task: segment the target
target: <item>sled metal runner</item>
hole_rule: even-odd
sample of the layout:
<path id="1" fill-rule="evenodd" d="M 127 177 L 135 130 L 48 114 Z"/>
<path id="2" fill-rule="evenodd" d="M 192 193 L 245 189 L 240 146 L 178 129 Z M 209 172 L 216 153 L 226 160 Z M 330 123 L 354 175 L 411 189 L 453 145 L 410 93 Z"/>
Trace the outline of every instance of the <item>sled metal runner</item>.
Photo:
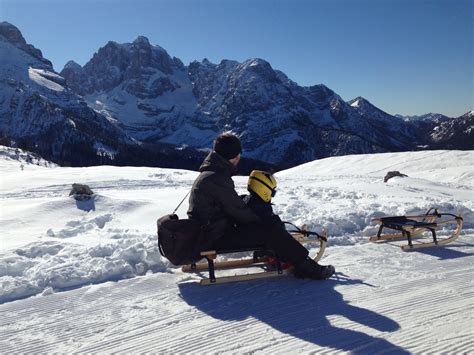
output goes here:
<path id="1" fill-rule="evenodd" d="M 270 251 L 262 247 L 256 247 L 252 248 L 227 250 L 209 250 L 201 252 L 201 256 L 207 260 L 203 262 L 182 266 L 182 272 L 199 272 L 207 270 L 209 277 L 200 280 L 200 285 L 208 285 L 233 282 L 268 278 L 284 276 L 292 273 L 293 268 L 281 262 L 277 255 L 272 254 Z M 325 250 L 327 239 L 327 234 L 324 229 L 320 236 L 317 232 L 308 231 L 303 227 L 289 233 L 302 244 L 313 243 L 319 243 L 319 248 L 314 260 L 319 261 L 323 255 Z M 239 268 L 248 268 L 253 266 L 265 269 L 259 272 L 237 275 L 216 277 L 216 270 Z M 253 257 L 237 260 L 215 261 L 218 255 L 234 253 L 240 252 L 253 252 Z"/>
<path id="2" fill-rule="evenodd" d="M 369 238 L 370 241 L 380 242 L 404 239 L 409 243 L 400 247 L 404 251 L 409 251 L 424 248 L 448 244 L 456 240 L 462 230 L 463 222 L 462 216 L 457 216 L 453 214 L 445 213 L 439 213 L 437 209 L 432 208 L 425 215 L 401 216 L 397 216 L 376 218 L 372 220 L 380 225 L 377 235 Z M 455 225 L 455 228 L 450 237 L 440 239 L 435 232 L 446 225 Z M 425 232 L 431 233 L 432 242 L 425 242 L 414 243 L 412 239 L 422 237 Z M 385 228 L 399 231 L 402 233 L 381 234 Z"/>

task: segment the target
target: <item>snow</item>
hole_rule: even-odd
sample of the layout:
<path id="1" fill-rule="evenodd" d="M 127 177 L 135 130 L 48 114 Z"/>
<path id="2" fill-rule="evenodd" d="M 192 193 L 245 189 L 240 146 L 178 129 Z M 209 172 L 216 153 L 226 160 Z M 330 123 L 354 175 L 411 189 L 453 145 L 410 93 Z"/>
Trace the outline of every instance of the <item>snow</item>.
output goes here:
<path id="1" fill-rule="evenodd" d="M 359 101 L 361 100 L 357 100 L 353 102 L 350 106 L 357 108 L 359 107 Z"/>
<path id="2" fill-rule="evenodd" d="M 193 114 L 197 103 L 192 91 L 192 85 L 185 73 L 177 70 L 175 74 L 168 76 L 173 83 L 179 86 L 176 90 L 165 92 L 157 98 L 139 99 L 119 86 L 109 91 L 87 95 L 84 98 L 91 107 L 101 114 L 105 115 L 109 120 L 120 121 L 125 129 L 135 137 L 143 140 L 157 135 L 164 136 L 175 131 L 180 127 L 189 121 Z M 153 81 L 161 77 L 165 77 L 165 74 L 158 70 L 154 70 L 154 72 L 147 81 L 147 86 L 152 85 Z M 177 143 L 172 138 L 168 138 L 167 142 Z M 208 137 L 206 132 L 203 139 Z M 163 131 L 162 127 L 169 127 Z M 149 111 L 143 109 L 148 107 Z"/>
<path id="3" fill-rule="evenodd" d="M 183 123 L 185 124 L 180 125 L 180 129 L 172 133 L 172 134 L 161 140 L 162 142 L 167 143 L 175 144 L 179 142 L 186 142 L 186 145 L 193 146 L 201 146 L 206 144 L 203 142 L 212 142 L 216 135 L 215 131 L 208 129 L 201 129 L 192 125 L 188 123 Z"/>
<path id="4" fill-rule="evenodd" d="M 117 153 L 117 151 L 101 143 L 97 142 L 94 145 L 94 149 L 96 149 L 97 155 L 109 157 L 109 158 L 114 159 L 114 158 Z"/>
<path id="5" fill-rule="evenodd" d="M 53 91 L 60 92 L 64 90 L 64 87 L 57 83 L 51 80 L 52 79 L 62 80 L 64 83 L 64 79 L 60 76 L 54 73 L 50 72 L 40 69 L 29 68 L 29 78 L 38 85 L 43 86 L 48 89 Z"/>
<path id="6" fill-rule="evenodd" d="M 336 265 L 336 276 L 326 281 L 297 280 L 291 277 L 204 287 L 197 285 L 199 275 L 185 274 L 162 258 L 157 249 L 155 220 L 173 210 L 189 190 L 198 172 L 170 169 L 106 166 L 82 168 L 67 168 L 44 164 L 35 165 L 10 148 L 0 148 L 0 313 L 0 348 L 6 353 L 55 352 L 110 353 L 114 352 L 193 353 L 322 353 L 346 352 L 361 353 L 472 353 L 474 310 L 473 296 L 474 230 L 474 151 L 430 151 L 348 156 L 323 159 L 277 173 L 278 192 L 274 200 L 276 210 L 282 218 L 300 224 L 306 221 L 313 230 L 327 228 L 330 238 L 322 263 Z M 386 215 L 424 212 L 431 207 L 439 207 L 442 212 L 463 213 L 465 224 L 459 239 L 447 246 L 406 253 L 393 243 L 375 244 L 366 240 L 377 231 L 370 218 Z M 68 196 L 73 183 L 87 183 L 95 193 L 91 201 L 77 201 Z M 397 170 L 409 176 L 405 178 L 394 177 L 384 184 L 383 178 L 388 170 Z M 245 193 L 246 177 L 238 176 L 233 178 L 239 192 Z M 186 201 L 177 212 L 185 218 Z"/>
<path id="7" fill-rule="evenodd" d="M 1 38 L 0 39 L 0 61 L 2 64 L 0 67 L 0 77 L 4 78 L 8 78 L 12 86 L 16 86 L 18 82 L 22 82 L 30 84 L 30 81 L 38 86 L 37 90 L 43 92 L 49 90 L 56 92 L 60 92 L 64 91 L 64 87 L 60 84 L 64 84 L 64 78 L 53 72 L 52 68 L 46 65 L 38 59 L 33 57 L 29 54 Z"/>

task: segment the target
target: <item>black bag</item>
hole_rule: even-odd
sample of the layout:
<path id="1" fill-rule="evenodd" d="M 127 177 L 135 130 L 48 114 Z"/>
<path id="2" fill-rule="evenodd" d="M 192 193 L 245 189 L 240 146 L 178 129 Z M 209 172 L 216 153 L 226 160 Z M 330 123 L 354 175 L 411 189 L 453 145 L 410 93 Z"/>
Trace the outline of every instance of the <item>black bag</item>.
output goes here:
<path id="1" fill-rule="evenodd" d="M 200 253 L 205 247 L 205 227 L 195 220 L 189 219 L 184 219 L 180 220 L 176 214 L 170 214 L 162 217 L 157 220 L 158 234 L 158 244 L 160 253 L 176 266 L 194 263 L 201 259 Z"/>

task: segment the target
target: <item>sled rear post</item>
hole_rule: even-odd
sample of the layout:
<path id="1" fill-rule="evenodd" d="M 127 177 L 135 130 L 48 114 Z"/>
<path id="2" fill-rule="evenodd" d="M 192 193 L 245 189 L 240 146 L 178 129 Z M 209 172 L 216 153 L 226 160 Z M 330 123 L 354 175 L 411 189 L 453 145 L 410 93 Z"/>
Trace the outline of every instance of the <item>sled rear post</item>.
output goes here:
<path id="1" fill-rule="evenodd" d="M 209 279 L 211 283 L 215 283 L 216 281 L 214 263 L 213 258 L 207 256 L 204 258 L 206 258 L 208 263 Z"/>

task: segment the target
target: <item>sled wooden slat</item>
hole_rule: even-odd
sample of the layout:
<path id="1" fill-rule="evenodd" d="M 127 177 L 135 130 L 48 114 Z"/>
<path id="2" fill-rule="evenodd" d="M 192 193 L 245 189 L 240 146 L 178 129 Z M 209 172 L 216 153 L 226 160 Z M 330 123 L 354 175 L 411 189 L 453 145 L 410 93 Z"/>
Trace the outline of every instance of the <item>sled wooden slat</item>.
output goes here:
<path id="1" fill-rule="evenodd" d="M 397 239 L 404 239 L 406 238 L 402 235 L 404 234 L 397 233 L 395 234 L 385 234 L 379 237 L 375 236 L 373 236 L 369 237 L 369 241 L 375 241 L 375 242 L 379 241 L 383 241 Z"/>
<path id="2" fill-rule="evenodd" d="M 219 277 L 214 280 L 216 281 L 212 283 L 210 279 L 202 279 L 200 282 L 201 285 L 209 285 L 226 283 L 255 280 L 269 278 L 279 277 L 287 275 L 292 273 L 292 269 L 286 269 L 281 271 L 281 274 L 277 271 L 267 271 L 256 273 L 252 273 L 240 275 L 229 276 Z"/>
<path id="3" fill-rule="evenodd" d="M 199 254 L 202 256 L 213 256 L 214 254 L 214 256 L 218 253 L 214 250 L 209 250 L 207 251 L 203 251 Z"/>
<path id="4" fill-rule="evenodd" d="M 424 242 L 416 244 L 414 244 L 410 247 L 409 245 L 400 246 L 403 251 L 409 251 L 423 248 L 444 245 L 448 244 L 456 240 L 460 234 L 463 226 L 463 221 L 462 219 L 458 219 L 458 223 L 456 228 L 451 237 L 443 239 L 439 239 L 438 238 L 437 243 L 431 242 Z"/>
<path id="5" fill-rule="evenodd" d="M 215 262 L 214 267 L 216 269 L 235 268 L 233 267 L 246 266 L 264 262 L 268 260 L 268 258 L 259 258 L 257 261 L 253 258 L 248 258 L 246 259 L 232 260 Z M 197 263 L 194 268 L 190 265 L 186 265 L 182 267 L 182 272 L 197 272 L 209 269 L 208 268 L 208 262 L 200 262 L 202 263 Z"/>

